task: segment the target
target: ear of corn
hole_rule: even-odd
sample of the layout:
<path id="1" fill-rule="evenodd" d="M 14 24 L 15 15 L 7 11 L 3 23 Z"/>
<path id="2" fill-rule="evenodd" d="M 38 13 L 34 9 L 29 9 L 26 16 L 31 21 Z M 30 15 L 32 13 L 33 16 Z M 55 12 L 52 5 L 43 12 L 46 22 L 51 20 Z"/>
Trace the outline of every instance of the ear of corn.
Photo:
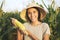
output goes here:
<path id="1" fill-rule="evenodd" d="M 14 21 L 16 22 L 14 22 L 17 27 L 19 27 L 19 29 L 24 30 L 25 30 L 25 28 L 23 24 L 17 20 Z"/>
<path id="2" fill-rule="evenodd" d="M 27 36 L 28 34 L 28 32 L 26 30 L 24 25 L 16 19 L 12 18 L 12 19 L 16 20 L 14 21 L 16 28 L 17 26 L 20 30 L 24 31 Z"/>

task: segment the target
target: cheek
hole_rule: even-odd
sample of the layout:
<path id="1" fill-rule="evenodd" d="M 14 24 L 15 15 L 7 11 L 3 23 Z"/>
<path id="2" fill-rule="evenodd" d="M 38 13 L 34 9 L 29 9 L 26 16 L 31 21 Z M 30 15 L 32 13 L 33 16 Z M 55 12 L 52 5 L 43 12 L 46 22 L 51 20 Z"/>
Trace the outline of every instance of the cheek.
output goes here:
<path id="1" fill-rule="evenodd" d="M 38 18 L 38 14 L 35 14 L 35 17 Z"/>
<path id="2" fill-rule="evenodd" d="M 31 19 L 31 15 L 28 15 L 29 19 Z"/>
<path id="3" fill-rule="evenodd" d="M 28 16 L 29 17 L 31 17 L 30 13 Z"/>

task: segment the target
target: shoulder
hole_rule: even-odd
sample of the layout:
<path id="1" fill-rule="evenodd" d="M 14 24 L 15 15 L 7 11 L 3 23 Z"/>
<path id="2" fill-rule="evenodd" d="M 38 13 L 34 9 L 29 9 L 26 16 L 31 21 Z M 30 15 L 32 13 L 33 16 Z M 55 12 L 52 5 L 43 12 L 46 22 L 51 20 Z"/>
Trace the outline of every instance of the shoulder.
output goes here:
<path id="1" fill-rule="evenodd" d="M 48 25 L 48 23 L 42 23 L 42 25 Z"/>
<path id="2" fill-rule="evenodd" d="M 45 27 L 49 27 L 48 23 L 42 23 L 42 26 Z"/>
<path id="3" fill-rule="evenodd" d="M 30 23 L 27 22 L 23 24 L 27 30 L 28 29 L 30 28 Z"/>
<path id="4" fill-rule="evenodd" d="M 22 24 L 25 25 L 29 24 L 30 23 L 26 22 L 24 23 Z"/>
<path id="5" fill-rule="evenodd" d="M 29 24 L 30 23 L 26 22 L 22 24 L 25 26 L 29 26 Z"/>
<path id="6" fill-rule="evenodd" d="M 42 24 L 43 28 L 42 26 L 44 34 L 49 34 L 50 36 L 50 29 L 48 24 L 46 23 L 44 23 Z"/>
<path id="7" fill-rule="evenodd" d="M 42 29 L 44 30 L 48 30 L 46 29 L 50 30 L 49 25 L 46 23 L 42 23 Z"/>

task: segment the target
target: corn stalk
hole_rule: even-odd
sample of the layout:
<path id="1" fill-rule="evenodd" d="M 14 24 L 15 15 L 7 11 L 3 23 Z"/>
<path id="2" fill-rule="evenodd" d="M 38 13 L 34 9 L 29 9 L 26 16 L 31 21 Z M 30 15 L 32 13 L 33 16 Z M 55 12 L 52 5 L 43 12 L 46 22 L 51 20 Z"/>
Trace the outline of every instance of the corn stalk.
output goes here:
<path id="1" fill-rule="evenodd" d="M 3 13 L 3 12 L 2 8 L 5 1 L 6 0 L 3 0 L 0 7 L 0 17 L 2 17 Z"/>
<path id="2" fill-rule="evenodd" d="M 49 24 L 51 31 L 51 35 L 50 40 L 57 40 L 57 34 L 58 36 L 56 29 L 57 25 L 56 18 L 58 14 L 58 11 L 55 11 L 54 8 L 55 4 L 55 0 L 52 0 L 52 1 L 51 5 L 47 8 L 47 7 L 44 2 L 43 0 L 42 1 L 42 2 L 48 10 L 49 12 L 46 17 L 45 21 Z"/>

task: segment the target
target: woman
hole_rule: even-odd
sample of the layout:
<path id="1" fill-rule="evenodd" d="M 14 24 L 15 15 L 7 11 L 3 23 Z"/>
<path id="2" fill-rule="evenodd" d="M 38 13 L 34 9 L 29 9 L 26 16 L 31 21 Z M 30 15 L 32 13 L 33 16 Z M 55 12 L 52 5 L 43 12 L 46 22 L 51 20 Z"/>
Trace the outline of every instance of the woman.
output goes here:
<path id="1" fill-rule="evenodd" d="M 20 15 L 22 19 L 26 20 L 28 22 L 24 23 L 24 27 L 25 26 L 27 33 L 28 31 L 28 35 L 25 35 L 25 31 L 24 33 L 22 30 L 23 34 L 20 35 L 23 35 L 24 34 L 24 40 L 49 40 L 50 32 L 49 25 L 46 23 L 42 23 L 42 20 L 45 18 L 46 14 L 45 10 L 35 3 L 31 3 L 33 4 L 28 5 L 28 8 L 24 9 L 21 13 Z M 13 23 L 14 25 L 14 21 L 13 20 L 14 20 L 16 19 L 12 19 L 12 24 Z M 18 34 L 20 32 L 19 30 Z M 19 37 L 18 36 L 18 38 L 19 38 Z"/>

